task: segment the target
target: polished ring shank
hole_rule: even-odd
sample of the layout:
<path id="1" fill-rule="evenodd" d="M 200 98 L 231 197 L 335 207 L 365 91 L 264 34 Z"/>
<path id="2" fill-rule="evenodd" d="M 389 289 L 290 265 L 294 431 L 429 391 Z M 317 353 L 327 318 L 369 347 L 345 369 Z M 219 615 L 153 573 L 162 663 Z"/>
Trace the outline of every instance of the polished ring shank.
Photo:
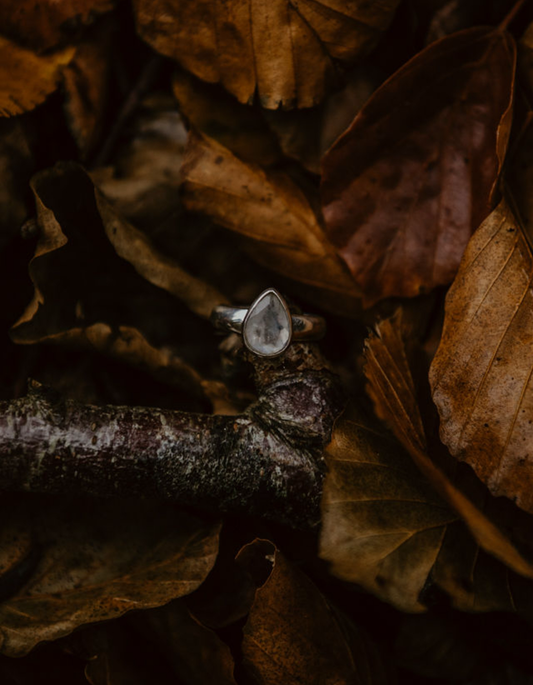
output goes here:
<path id="1" fill-rule="evenodd" d="M 248 307 L 236 307 L 224 305 L 219 305 L 214 308 L 211 316 L 211 321 L 216 328 L 221 331 L 238 333 L 242 335 L 243 324 L 249 309 Z M 292 340 L 319 340 L 324 337 L 326 328 L 324 319 L 320 316 L 306 314 L 302 315 L 292 314 Z"/>
<path id="2" fill-rule="evenodd" d="M 319 316 L 304 314 L 292 314 L 282 296 L 274 288 L 270 288 L 259 295 L 250 307 L 238 307 L 223 305 L 216 306 L 212 311 L 211 320 L 217 329 L 226 332 L 230 331 L 242 335 L 245 346 L 256 355 L 267 357 L 274 357 L 283 353 L 293 340 L 317 340 L 323 337 L 325 333 L 325 320 Z"/>

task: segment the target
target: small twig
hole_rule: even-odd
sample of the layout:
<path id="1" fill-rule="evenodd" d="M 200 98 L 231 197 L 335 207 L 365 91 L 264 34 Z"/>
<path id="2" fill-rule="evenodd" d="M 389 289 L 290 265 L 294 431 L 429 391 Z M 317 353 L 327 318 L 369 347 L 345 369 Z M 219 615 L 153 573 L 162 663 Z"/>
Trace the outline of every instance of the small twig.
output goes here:
<path id="1" fill-rule="evenodd" d="M 0 487 L 5 490 L 57 493 L 84 493 L 101 496 L 118 495 L 170 498 L 186 505 L 224 512 L 244 512 L 269 518 L 297 527 L 314 525 L 318 520 L 324 466 L 321 454 L 343 404 L 337 378 L 326 369 L 314 345 L 294 345 L 282 358 L 269 361 L 253 359 L 259 399 L 240 416 L 217 416 L 137 407 L 91 406 L 65 400 L 34 382 L 26 398 L 0 404 Z"/>

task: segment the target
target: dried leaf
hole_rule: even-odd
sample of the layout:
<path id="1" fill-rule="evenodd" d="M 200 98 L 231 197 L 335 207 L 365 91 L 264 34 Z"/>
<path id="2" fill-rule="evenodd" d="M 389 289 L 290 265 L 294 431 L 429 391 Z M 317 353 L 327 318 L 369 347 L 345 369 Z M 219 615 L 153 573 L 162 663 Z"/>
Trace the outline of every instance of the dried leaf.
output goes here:
<path id="1" fill-rule="evenodd" d="M 187 313 L 168 292 L 184 300 L 197 312 L 207 317 L 214 305 L 226 299 L 213 288 L 186 273 L 179 265 L 157 251 L 145 235 L 120 218 L 94 187 L 86 173 L 78 165 L 65 163 L 37 175 L 32 182 L 41 232 L 35 255 L 30 265 L 30 273 L 35 286 L 34 298 L 11 331 L 14 342 L 25 344 L 38 342 L 71 343 L 94 348 L 146 368 L 161 377 L 169 373 L 169 380 L 183 383 L 191 392 L 203 394 L 198 374 L 178 357 L 176 345 L 184 338 L 183 324 Z"/>
<path id="2" fill-rule="evenodd" d="M 251 253 L 256 261 L 295 280 L 327 291 L 337 299 L 344 297 L 355 299 L 357 295 L 356 287 L 323 232 L 312 209 L 303 193 L 289 177 L 278 173 L 266 171 L 257 166 L 245 163 L 216 142 L 205 137 L 192 136 L 182 169 L 183 179 L 182 187 L 184 204 L 188 209 L 206 214 L 217 223 L 250 239 Z"/>
<path id="3" fill-rule="evenodd" d="M 431 368 L 430 379 L 434 399 L 441 418 L 441 438 L 454 456 L 469 463 L 494 495 L 505 495 L 528 512 L 533 513 L 533 400 L 531 358 L 526 352 L 533 345 L 533 299 L 531 284 L 533 273 L 533 259 L 530 246 L 507 204 L 503 201 L 474 235 L 467 249 L 458 275 L 447 296 L 445 322 L 441 342 Z"/>
<path id="4" fill-rule="evenodd" d="M 234 662 L 230 649 L 213 631 L 205 627 L 191 615 L 184 604 L 178 600 L 159 608 L 144 612 L 136 617 L 135 623 L 146 636 L 157 644 L 172 666 L 178 681 L 192 685 L 203 685 L 210 682 L 220 685 L 235 685 L 236 681 L 233 676 Z"/>
<path id="5" fill-rule="evenodd" d="M 158 606 L 191 592 L 201 584 L 214 564 L 218 546 L 218 526 L 209 524 L 170 505 L 137 501 L 54 499 L 33 496 L 19 499 L 18 504 L 2 514 L 3 530 L 29 531 L 39 555 L 30 575 L 16 594 L 0 604 L 0 651 L 9 656 L 22 656 L 40 642 L 67 635 L 79 626 L 117 617 L 131 610 Z"/>
<path id="6" fill-rule="evenodd" d="M 426 439 L 417 399 L 401 333 L 401 317 L 380 322 L 376 327 L 376 334 L 371 334 L 366 342 L 366 361 L 365 374 L 369 382 L 369 393 L 373 401 L 376 414 L 385 421 L 412 457 L 413 461 L 435 490 L 461 517 L 480 546 L 518 573 L 533 579 L 533 565 L 523 557 L 509 540 L 450 479 L 431 459 L 427 451 Z"/>
<path id="7" fill-rule="evenodd" d="M 456 608 L 468 611 L 520 611 L 533 616 L 532 582 L 515 573 L 478 547 L 464 524 L 432 490 L 400 446 L 386 435 L 353 404 L 338 422 L 326 454 L 329 469 L 324 485 L 322 529 L 320 543 L 320 556 L 331 563 L 331 572 L 344 580 L 356 583 L 403 611 L 419 612 L 444 590 Z"/>
<path id="8" fill-rule="evenodd" d="M 371 49 L 390 22 L 399 0 L 383 0 L 379 3 L 370 3 L 359 0 L 347 4 L 334 0 L 263 0 L 254 3 L 234 0 L 219 6 L 207 0 L 135 0 L 134 5 L 138 32 L 154 49 L 174 59 L 198 77 L 210 83 L 220 83 L 242 103 L 251 104 L 257 91 L 261 105 L 271 109 L 315 106 L 322 98 L 337 73 L 337 61 L 348 62 Z"/>
<path id="9" fill-rule="evenodd" d="M 111 10 L 115 4 L 115 0 L 62 0 L 58 2 L 54 0 L 2 0 L 0 7 L 0 23 L 2 34 L 14 40 L 20 44 L 41 51 L 48 50 L 69 39 L 82 27 L 90 23 L 101 14 Z"/>
<path id="10" fill-rule="evenodd" d="M 237 558 L 238 563 L 249 567 L 252 574 L 256 576 L 258 567 L 272 565 L 265 578 L 257 577 L 258 586 L 244 631 L 242 646 L 244 667 L 255 683 L 269 685 L 307 683 L 321 685 L 325 683 L 384 684 L 390 681 L 390 676 L 373 643 L 347 619 L 336 613 L 312 582 L 296 566 L 292 564 L 268 541 L 257 540 L 242 549 Z"/>
<path id="11" fill-rule="evenodd" d="M 351 126 L 326 154 L 323 161 L 322 198 L 327 231 L 363 291 L 365 302 L 369 304 L 388 296 L 413 296 L 449 282 L 453 279 L 470 236 L 490 211 L 492 198 L 505 153 L 510 127 L 516 47 L 508 34 L 494 29 L 476 28 L 452 35 L 430 46 L 417 55 L 378 89 L 357 116 Z"/>
<path id="12" fill-rule="evenodd" d="M 7 117 L 20 114 L 31 110 L 44 101 L 56 88 L 60 79 L 61 67 L 69 63 L 75 52 L 75 47 L 69 47 L 46 55 L 40 56 L 0 36 L 0 117 Z"/>
<path id="13" fill-rule="evenodd" d="M 279 161 L 282 155 L 276 137 L 265 121 L 260 107 L 242 104 L 220 86 L 204 82 L 183 69 L 177 69 L 173 79 L 173 91 L 178 103 L 180 111 L 195 128 L 211 138 L 215 139 L 241 159 L 263 165 L 269 165 Z"/>
<path id="14" fill-rule="evenodd" d="M 179 267 L 177 263 L 159 252 L 144 233 L 137 229 L 120 217 L 96 188 L 96 203 L 108 238 L 120 257 L 130 263 L 141 276 L 154 285 L 163 289 L 182 301 L 196 314 L 205 318 L 209 317 L 215 305 L 227 303 L 227 298 L 210 285 L 196 278 Z"/>
<path id="15" fill-rule="evenodd" d="M 179 386 L 192 394 L 199 394 L 206 383 L 196 371 L 173 352 L 171 348 L 153 346 L 136 328 L 129 326 L 111 326 L 106 323 L 99 322 L 85 327 L 76 327 L 60 332 L 40 335 L 33 339 L 18 339 L 16 332 L 13 337 L 17 342 L 28 343 L 41 343 L 70 346 L 90 350 L 94 350 L 148 372 L 155 378 L 166 384 Z"/>

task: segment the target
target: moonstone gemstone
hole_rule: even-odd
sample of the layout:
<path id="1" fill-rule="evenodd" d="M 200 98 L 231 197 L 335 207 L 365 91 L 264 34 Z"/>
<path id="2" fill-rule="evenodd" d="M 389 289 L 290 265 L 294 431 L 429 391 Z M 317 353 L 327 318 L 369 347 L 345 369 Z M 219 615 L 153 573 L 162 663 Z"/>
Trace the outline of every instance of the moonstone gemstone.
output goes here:
<path id="1" fill-rule="evenodd" d="M 284 303 L 275 291 L 266 291 L 251 306 L 244 322 L 243 335 L 246 346 L 254 353 L 265 356 L 274 356 L 283 352 L 290 342 L 291 330 L 291 323 L 288 312 Z"/>

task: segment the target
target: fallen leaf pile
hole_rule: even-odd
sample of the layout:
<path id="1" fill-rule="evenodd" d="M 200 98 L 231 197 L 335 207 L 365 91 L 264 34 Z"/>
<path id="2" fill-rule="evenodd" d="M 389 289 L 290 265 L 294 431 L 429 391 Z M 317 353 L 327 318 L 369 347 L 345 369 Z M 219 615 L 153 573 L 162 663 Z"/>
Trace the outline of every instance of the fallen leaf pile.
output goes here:
<path id="1" fill-rule="evenodd" d="M 379 0 L 65 0 L 0 0 L 0 401 L 21 398 L 31 378 L 66 397 L 94 405 L 142 405 L 206 414 L 238 414 L 257 398 L 235 339 L 218 344 L 208 317 L 216 304 L 250 303 L 267 287 L 277 288 L 291 304 L 324 317 L 329 328 L 320 348 L 348 398 L 324 453 L 321 525 L 305 532 L 243 515 L 226 516 L 150 499 L 3 492 L 0 504 L 0 684 L 24 685 L 45 683 L 231 685 L 504 685 L 533 683 L 533 54 L 533 6 L 525 0 Z"/>

